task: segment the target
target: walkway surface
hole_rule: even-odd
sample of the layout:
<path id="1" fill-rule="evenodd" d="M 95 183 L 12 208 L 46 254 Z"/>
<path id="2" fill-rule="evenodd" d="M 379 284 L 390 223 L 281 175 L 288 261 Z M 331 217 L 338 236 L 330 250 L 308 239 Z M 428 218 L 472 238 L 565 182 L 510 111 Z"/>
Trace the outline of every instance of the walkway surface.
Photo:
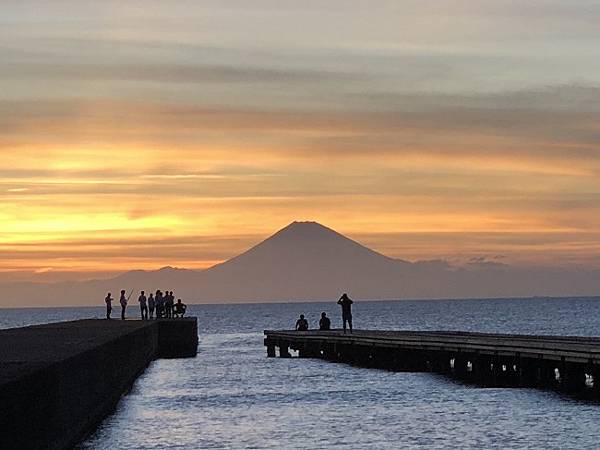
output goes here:
<path id="1" fill-rule="evenodd" d="M 145 327 L 151 326 L 152 321 L 130 320 L 94 320 L 90 319 L 55 323 L 10 329 L 0 330 L 0 384 L 4 383 L 33 371 L 85 352 Z"/>

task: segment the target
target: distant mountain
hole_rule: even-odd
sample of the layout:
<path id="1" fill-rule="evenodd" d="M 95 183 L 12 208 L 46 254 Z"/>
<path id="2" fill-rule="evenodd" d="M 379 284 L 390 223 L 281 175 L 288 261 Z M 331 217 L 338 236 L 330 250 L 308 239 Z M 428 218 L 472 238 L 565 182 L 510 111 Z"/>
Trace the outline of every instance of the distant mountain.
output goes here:
<path id="1" fill-rule="evenodd" d="M 109 290 L 116 298 L 120 289 L 139 291 L 172 290 L 187 302 L 303 301 L 336 299 L 343 291 L 358 299 L 451 298 L 600 295 L 600 271 L 523 269 L 500 264 L 475 264 L 468 269 L 452 267 L 444 261 L 410 262 L 391 258 L 374 251 L 316 222 L 293 222 L 264 241 L 232 259 L 202 271 L 166 267 L 156 271 L 131 271 L 112 279 L 81 282 L 39 283 L 10 283 L 0 284 L 3 294 L 0 306 L 51 305 L 102 305 L 104 297 Z"/>
<path id="2" fill-rule="evenodd" d="M 361 286 L 364 280 L 369 280 L 368 286 L 378 286 L 378 293 L 385 292 L 389 295 L 397 295 L 398 282 L 402 276 L 402 272 L 410 263 L 390 258 L 365 247 L 324 226 L 314 222 L 294 222 L 261 243 L 242 254 L 207 270 L 202 275 L 204 292 L 212 298 L 243 300 L 249 297 L 267 300 L 303 300 L 332 298 L 348 289 L 360 295 L 368 293 Z"/>

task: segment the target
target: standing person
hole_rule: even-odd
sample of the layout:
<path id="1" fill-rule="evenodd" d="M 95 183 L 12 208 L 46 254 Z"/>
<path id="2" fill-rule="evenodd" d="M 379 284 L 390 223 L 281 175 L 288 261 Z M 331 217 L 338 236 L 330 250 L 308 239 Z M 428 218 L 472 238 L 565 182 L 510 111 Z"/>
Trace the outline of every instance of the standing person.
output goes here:
<path id="1" fill-rule="evenodd" d="M 166 290 L 163 298 L 164 308 L 164 315 L 166 318 L 170 318 L 171 311 L 170 304 L 170 294 L 168 290 Z"/>
<path id="2" fill-rule="evenodd" d="M 162 295 L 162 302 L 163 306 L 162 310 L 163 312 L 163 317 L 168 318 L 169 316 L 168 307 L 169 309 L 169 295 L 168 291 L 165 291 Z"/>
<path id="3" fill-rule="evenodd" d="M 353 302 L 345 292 L 340 298 L 337 303 L 342 306 L 342 311 L 343 329 L 346 334 L 346 322 L 349 325 L 350 333 L 352 333 L 352 315 L 351 310 Z"/>
<path id="4" fill-rule="evenodd" d="M 122 311 L 121 312 L 121 319 L 124 320 L 125 320 L 125 314 L 128 301 L 125 295 L 126 291 L 125 290 L 121 290 L 120 303 Z"/>
<path id="5" fill-rule="evenodd" d="M 155 301 L 154 297 L 152 293 L 150 293 L 148 299 L 148 306 L 150 315 L 150 319 L 153 319 L 155 307 Z"/>
<path id="6" fill-rule="evenodd" d="M 306 331 L 310 328 L 308 322 L 303 314 L 302 313 L 296 323 L 295 328 L 298 331 Z"/>
<path id="7" fill-rule="evenodd" d="M 106 319 L 111 319 L 112 305 L 113 298 L 111 297 L 111 293 L 109 292 L 105 299 L 106 307 Z"/>
<path id="8" fill-rule="evenodd" d="M 170 291 L 169 293 L 170 299 L 171 317 L 174 317 L 175 315 L 175 297 L 173 291 Z"/>
<path id="9" fill-rule="evenodd" d="M 331 328 L 331 322 L 329 318 L 327 317 L 325 312 L 322 312 L 320 321 L 319 322 L 319 330 L 330 330 Z"/>
<path id="10" fill-rule="evenodd" d="M 163 315 L 163 307 L 164 307 L 162 291 L 158 290 L 157 289 L 155 297 L 156 309 L 156 318 L 161 318 Z"/>
<path id="11" fill-rule="evenodd" d="M 171 291 L 166 291 L 165 298 L 165 305 L 166 317 L 168 318 L 172 318 L 173 316 L 173 311 L 174 299 Z"/>
<path id="12" fill-rule="evenodd" d="M 138 301 L 140 305 L 140 309 L 142 320 L 148 320 L 148 312 L 147 299 L 144 291 L 141 291 L 141 293 L 138 299 Z"/>

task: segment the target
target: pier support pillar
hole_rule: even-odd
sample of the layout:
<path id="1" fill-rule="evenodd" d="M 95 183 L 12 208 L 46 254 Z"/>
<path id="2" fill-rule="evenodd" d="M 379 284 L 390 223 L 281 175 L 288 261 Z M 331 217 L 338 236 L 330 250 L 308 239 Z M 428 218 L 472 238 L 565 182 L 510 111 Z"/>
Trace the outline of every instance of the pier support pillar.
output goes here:
<path id="1" fill-rule="evenodd" d="M 586 386 L 585 365 L 578 363 L 563 363 L 561 366 L 561 389 L 562 389 L 568 392 L 577 393 L 582 393 L 586 391 Z"/>
<path id="2" fill-rule="evenodd" d="M 428 371 L 427 360 L 427 355 L 423 352 L 419 350 L 401 350 L 396 352 L 396 356 L 395 365 L 397 371 L 416 372 L 421 372 Z"/>
<path id="3" fill-rule="evenodd" d="M 299 353 L 299 357 L 304 358 L 322 358 L 321 352 L 320 345 L 317 343 L 306 342 L 298 349 Z"/>
<path id="4" fill-rule="evenodd" d="M 275 357 L 276 355 L 276 348 L 274 344 L 269 343 L 267 346 L 267 356 L 270 357 Z"/>
<path id="5" fill-rule="evenodd" d="M 534 387 L 538 387 L 540 384 L 538 377 L 538 368 L 534 360 L 527 358 L 521 358 L 519 362 L 518 370 L 519 378 L 519 387 L 526 387 L 530 388 Z"/>
<path id="6" fill-rule="evenodd" d="M 590 364 L 589 369 L 589 373 L 591 374 L 592 378 L 592 396 L 597 399 L 600 398 L 600 367 L 594 364 Z"/>
<path id="7" fill-rule="evenodd" d="M 520 387 L 520 374 L 519 370 L 520 362 L 520 357 L 507 357 L 502 359 L 503 371 L 503 375 L 504 381 L 503 386 L 510 387 Z"/>
<path id="8" fill-rule="evenodd" d="M 353 345 L 349 344 L 338 344 L 338 352 L 339 360 L 345 363 L 352 364 L 355 362 L 355 350 Z"/>
<path id="9" fill-rule="evenodd" d="M 323 345 L 322 352 L 323 350 L 322 357 L 325 359 L 330 361 L 334 361 L 338 359 L 337 349 L 335 343 L 324 343 Z"/>
<path id="10" fill-rule="evenodd" d="M 428 352 L 427 357 L 428 364 L 430 371 L 434 372 L 447 375 L 451 373 L 450 360 L 451 358 L 449 353 L 442 351 L 437 352 Z"/>
<path id="11" fill-rule="evenodd" d="M 289 348 L 287 344 L 280 344 L 279 349 L 279 353 L 281 358 L 291 358 L 291 354 L 289 352 Z"/>
<path id="12" fill-rule="evenodd" d="M 453 375 L 457 378 L 462 380 L 466 379 L 468 375 L 467 368 L 468 356 L 460 354 L 456 354 L 454 357 L 454 362 Z"/>
<path id="13" fill-rule="evenodd" d="M 471 371 L 470 378 L 473 382 L 478 384 L 482 386 L 488 386 L 492 375 L 491 368 L 491 359 L 489 355 L 485 355 L 477 354 L 471 359 L 472 367 Z"/>

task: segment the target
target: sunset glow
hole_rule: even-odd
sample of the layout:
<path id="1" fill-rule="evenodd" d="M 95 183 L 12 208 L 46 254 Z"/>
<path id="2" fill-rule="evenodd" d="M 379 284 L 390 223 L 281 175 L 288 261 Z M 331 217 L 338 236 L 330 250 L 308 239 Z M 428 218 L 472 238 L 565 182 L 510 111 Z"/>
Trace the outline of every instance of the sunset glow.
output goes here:
<path id="1" fill-rule="evenodd" d="M 201 269 L 238 254 L 294 220 L 316 220 L 387 255 L 408 260 L 443 259 L 458 265 L 487 260 L 526 266 L 580 266 L 600 268 L 600 20 L 599 3 L 543 1 L 525 5 L 511 1 L 441 1 L 428 8 L 421 2 L 382 2 L 376 9 L 357 1 L 309 2 L 198 2 L 97 2 L 60 0 L 51 4 L 26 1 L 13 4 L 0 13 L 0 279 L 33 279 L 40 274 L 69 272 L 73 279 L 167 265 Z"/>

